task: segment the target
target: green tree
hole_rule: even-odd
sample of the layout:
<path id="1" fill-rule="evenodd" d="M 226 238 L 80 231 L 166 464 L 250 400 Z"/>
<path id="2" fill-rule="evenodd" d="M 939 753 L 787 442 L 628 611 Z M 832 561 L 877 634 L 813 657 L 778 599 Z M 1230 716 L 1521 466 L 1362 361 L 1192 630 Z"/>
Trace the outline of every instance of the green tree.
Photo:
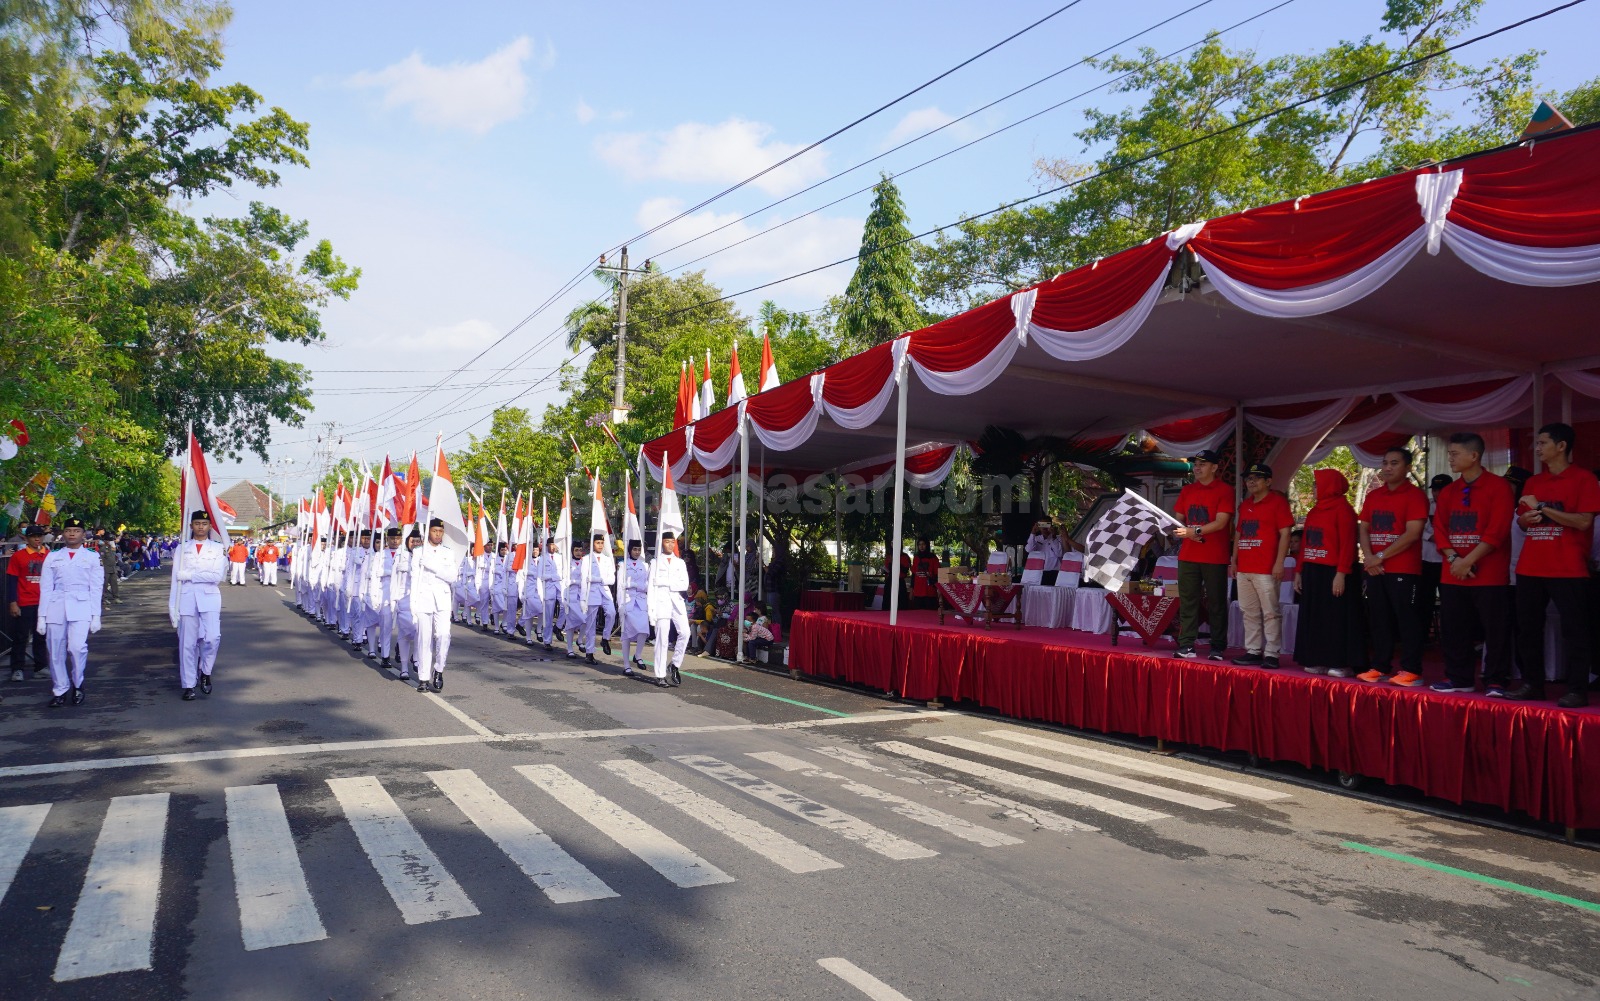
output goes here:
<path id="1" fill-rule="evenodd" d="M 863 229 L 858 264 L 844 294 L 837 321 L 840 337 L 854 351 L 880 344 L 923 325 L 924 318 L 918 307 L 918 285 L 908 218 L 898 187 L 886 173 L 874 190 L 874 199 Z"/>

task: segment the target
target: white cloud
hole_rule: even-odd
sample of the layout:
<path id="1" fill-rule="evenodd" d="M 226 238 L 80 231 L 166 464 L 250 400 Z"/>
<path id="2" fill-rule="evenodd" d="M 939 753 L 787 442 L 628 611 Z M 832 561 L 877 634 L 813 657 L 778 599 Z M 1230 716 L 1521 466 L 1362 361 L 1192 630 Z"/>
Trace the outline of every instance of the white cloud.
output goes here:
<path id="1" fill-rule="evenodd" d="M 887 149 L 920 135 L 928 131 L 953 122 L 955 118 L 936 106 L 931 106 L 926 108 L 912 110 L 904 115 L 884 139 L 882 146 Z"/>
<path id="2" fill-rule="evenodd" d="M 730 183 L 745 178 L 800 150 L 803 146 L 771 140 L 772 126 L 735 117 L 717 124 L 686 122 L 665 131 L 604 134 L 596 139 L 595 150 L 603 161 L 634 180 L 663 180 L 688 183 Z M 770 194 L 790 190 L 826 175 L 824 151 L 815 150 L 753 182 L 754 186 Z"/>
<path id="3" fill-rule="evenodd" d="M 347 84 L 357 88 L 382 90 L 384 108 L 409 107 L 415 120 L 423 124 L 464 130 L 481 136 L 500 124 L 515 119 L 522 113 L 531 86 L 523 65 L 535 54 L 533 40 L 523 35 L 477 62 L 430 65 L 417 52 L 376 72 L 363 71 L 349 78 Z M 546 48 L 549 58 L 553 58 L 553 49 Z"/>
<path id="4" fill-rule="evenodd" d="M 472 318 L 448 324 L 428 327 L 418 332 L 389 333 L 381 338 L 385 351 L 411 351 L 440 352 L 434 357 L 470 357 L 504 332 L 484 319 Z"/>
<path id="5" fill-rule="evenodd" d="M 729 293 L 847 257 L 858 251 L 864 219 L 815 214 L 793 222 L 769 236 L 761 236 L 693 267 L 706 269 L 711 279 Z M 650 238 L 668 247 L 731 222 L 731 226 L 671 254 L 664 263 L 669 267 L 768 230 L 781 219 L 765 225 L 739 221 L 737 212 L 719 213 L 704 210 L 677 221 Z M 802 277 L 754 294 L 757 300 L 770 298 L 797 308 L 821 306 L 828 297 L 844 290 L 854 269 L 850 263 Z M 684 203 L 672 198 L 652 198 L 643 203 L 635 219 L 643 228 L 650 228 L 678 214 Z"/>
<path id="6" fill-rule="evenodd" d="M 581 125 L 587 125 L 595 119 L 597 113 L 594 108 L 581 98 L 579 98 L 574 109 L 574 113 L 577 120 Z"/>

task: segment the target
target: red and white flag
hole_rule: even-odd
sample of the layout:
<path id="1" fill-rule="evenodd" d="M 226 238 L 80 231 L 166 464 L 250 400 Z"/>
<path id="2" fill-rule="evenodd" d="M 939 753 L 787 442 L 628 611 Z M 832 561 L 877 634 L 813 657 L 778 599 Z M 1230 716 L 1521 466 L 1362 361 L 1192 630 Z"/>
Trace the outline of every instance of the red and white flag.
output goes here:
<path id="1" fill-rule="evenodd" d="M 611 553 L 612 545 L 612 533 L 603 503 L 600 476 L 594 476 L 593 481 L 593 497 L 591 517 L 590 539 L 599 534 L 604 534 L 607 554 Z"/>
<path id="2" fill-rule="evenodd" d="M 505 489 L 502 487 L 502 495 L 500 499 L 499 508 L 495 528 L 495 541 L 497 546 L 501 543 L 509 543 L 510 539 L 506 520 Z"/>
<path id="3" fill-rule="evenodd" d="M 716 409 L 714 389 L 711 371 L 711 364 L 709 348 L 706 352 L 706 362 L 703 380 L 700 391 L 701 395 L 702 416 L 710 416 Z"/>
<path id="4" fill-rule="evenodd" d="M 397 489 L 396 480 L 392 468 L 390 459 L 386 454 L 376 497 L 377 528 L 386 528 L 390 525 L 398 524 L 397 511 Z"/>
<path id="5" fill-rule="evenodd" d="M 694 420 L 695 415 L 694 392 L 689 371 L 689 364 L 686 360 L 680 367 L 680 379 L 674 415 L 673 428 L 677 429 L 685 426 Z"/>
<path id="6" fill-rule="evenodd" d="M 770 343 L 770 337 L 764 335 L 758 392 L 764 392 L 780 385 L 781 381 L 773 356 Z"/>
<path id="7" fill-rule="evenodd" d="M 573 537 L 571 510 L 570 484 L 564 481 L 564 489 L 561 508 L 552 538 L 562 551 L 562 558 L 558 560 L 558 567 L 564 587 L 570 582 L 570 568 Z"/>
<path id="8" fill-rule="evenodd" d="M 747 395 L 740 367 L 739 357 L 737 353 L 737 341 L 734 341 L 730 365 L 729 387 L 727 394 L 727 406 L 732 407 L 747 398 Z"/>
<path id="9" fill-rule="evenodd" d="M 438 519 L 444 524 L 444 539 L 439 547 L 447 549 L 458 563 L 464 558 L 470 546 L 469 539 L 459 500 L 450 472 L 441 441 L 437 446 L 433 472 L 426 498 L 426 516 L 429 520 Z M 424 545 L 429 545 L 427 529 L 424 525 Z"/>

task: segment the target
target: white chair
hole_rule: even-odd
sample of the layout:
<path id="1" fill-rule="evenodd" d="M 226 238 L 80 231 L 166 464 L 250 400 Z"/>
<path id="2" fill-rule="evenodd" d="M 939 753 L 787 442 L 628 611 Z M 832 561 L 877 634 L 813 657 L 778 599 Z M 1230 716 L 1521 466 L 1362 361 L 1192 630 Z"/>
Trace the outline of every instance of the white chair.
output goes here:
<path id="1" fill-rule="evenodd" d="M 1026 585 L 1037 585 L 1042 583 L 1042 576 L 1044 569 L 1044 560 L 1042 556 L 1036 555 L 1030 555 L 1027 559 L 1021 577 L 1021 584 Z"/>
<path id="2" fill-rule="evenodd" d="M 1080 585 L 1083 563 L 1083 556 L 1078 553 L 1069 553 L 1062 556 L 1054 586 L 1074 588 Z"/>
<path id="3" fill-rule="evenodd" d="M 1174 556 L 1165 556 L 1158 559 L 1152 574 L 1155 580 L 1168 581 L 1176 581 L 1178 577 L 1178 559 Z"/>

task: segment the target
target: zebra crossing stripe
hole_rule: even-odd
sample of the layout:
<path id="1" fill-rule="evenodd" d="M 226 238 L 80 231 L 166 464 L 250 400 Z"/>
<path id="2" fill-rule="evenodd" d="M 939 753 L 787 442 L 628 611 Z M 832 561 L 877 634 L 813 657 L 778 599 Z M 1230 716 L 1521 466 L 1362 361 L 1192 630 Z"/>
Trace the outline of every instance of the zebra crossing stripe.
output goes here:
<path id="1" fill-rule="evenodd" d="M 151 969 L 153 936 L 162 867 L 162 852 L 170 794 L 159 793 L 112 798 L 98 836 L 81 892 L 54 971 L 54 980 L 61 982 L 126 971 Z"/>
<path id="2" fill-rule="evenodd" d="M 885 804 L 892 811 L 911 820 L 942 830 L 958 838 L 986 847 L 993 847 L 1020 844 L 1022 840 L 1007 834 L 969 822 L 963 819 L 879 789 L 818 768 L 808 762 L 781 752 L 753 752 L 748 755 L 789 772 L 800 772 L 807 777 L 825 779 L 839 783 L 845 790 L 864 798 Z"/>
<path id="3" fill-rule="evenodd" d="M 1224 801 L 1178 790 L 1173 790 L 1139 780 L 1070 764 L 1001 746 L 954 736 L 929 737 L 930 741 L 1069 777 L 1115 788 L 1128 792 L 1201 810 L 1216 810 L 1232 808 L 1234 804 Z"/>
<path id="4" fill-rule="evenodd" d="M 874 745 L 884 751 L 1021 790 L 1028 793 L 1098 811 L 1130 821 L 1147 822 L 1169 818 L 1168 814 L 1010 772 L 982 763 L 929 750 L 899 741 L 884 741 Z"/>
<path id="5" fill-rule="evenodd" d="M 375 870 L 408 925 L 480 914 L 477 908 L 417 832 L 412 824 L 375 777 L 330 778 L 327 782 Z"/>
<path id="6" fill-rule="evenodd" d="M 1064 755 L 1115 766 L 1129 771 L 1166 778 L 1211 789 L 1243 798 L 1266 802 L 1292 798 L 1290 793 L 1261 787 L 1200 772 L 1193 772 L 1132 755 L 1125 755 L 1014 731 L 994 730 L 983 732 L 985 736 L 1052 751 Z"/>
<path id="7" fill-rule="evenodd" d="M 937 790 L 948 796 L 976 806 L 997 810 L 1009 818 L 1027 823 L 1037 828 L 1064 834 L 1076 832 L 1096 832 L 1098 828 L 1048 811 L 954 781 L 921 774 L 910 776 L 900 774 L 873 761 L 866 755 L 854 749 L 840 746 L 824 746 L 813 749 L 819 753 L 845 763 L 906 784 Z"/>
<path id="8" fill-rule="evenodd" d="M 310 893 L 276 784 L 225 788 L 227 825 L 244 948 L 251 951 L 325 939 L 327 935 Z"/>
<path id="9" fill-rule="evenodd" d="M 732 877 L 700 857 L 677 841 L 571 777 L 568 773 L 553 765 L 516 766 L 516 771 L 676 885 L 685 888 L 734 882 Z"/>
<path id="10" fill-rule="evenodd" d="M 50 804 L 32 805 L 0 808 L 0 902 L 4 901 L 20 865 L 33 842 L 50 808 Z"/>
<path id="11" fill-rule="evenodd" d="M 538 886 L 553 903 L 565 903 L 616 897 L 617 893 L 559 846 L 537 826 L 525 817 L 485 784 L 473 771 L 463 769 L 427 772 L 429 779 Z"/>
<path id="12" fill-rule="evenodd" d="M 635 761 L 620 759 L 600 763 L 601 766 L 625 781 L 790 872 L 798 874 L 842 868 L 841 864 L 786 836 Z"/>
<path id="13" fill-rule="evenodd" d="M 773 784 L 721 760 L 705 755 L 681 755 L 673 759 L 730 787 L 858 843 L 869 850 L 888 858 L 900 860 L 935 857 L 938 853 L 868 823 L 854 816 L 809 799 L 791 790 Z"/>

